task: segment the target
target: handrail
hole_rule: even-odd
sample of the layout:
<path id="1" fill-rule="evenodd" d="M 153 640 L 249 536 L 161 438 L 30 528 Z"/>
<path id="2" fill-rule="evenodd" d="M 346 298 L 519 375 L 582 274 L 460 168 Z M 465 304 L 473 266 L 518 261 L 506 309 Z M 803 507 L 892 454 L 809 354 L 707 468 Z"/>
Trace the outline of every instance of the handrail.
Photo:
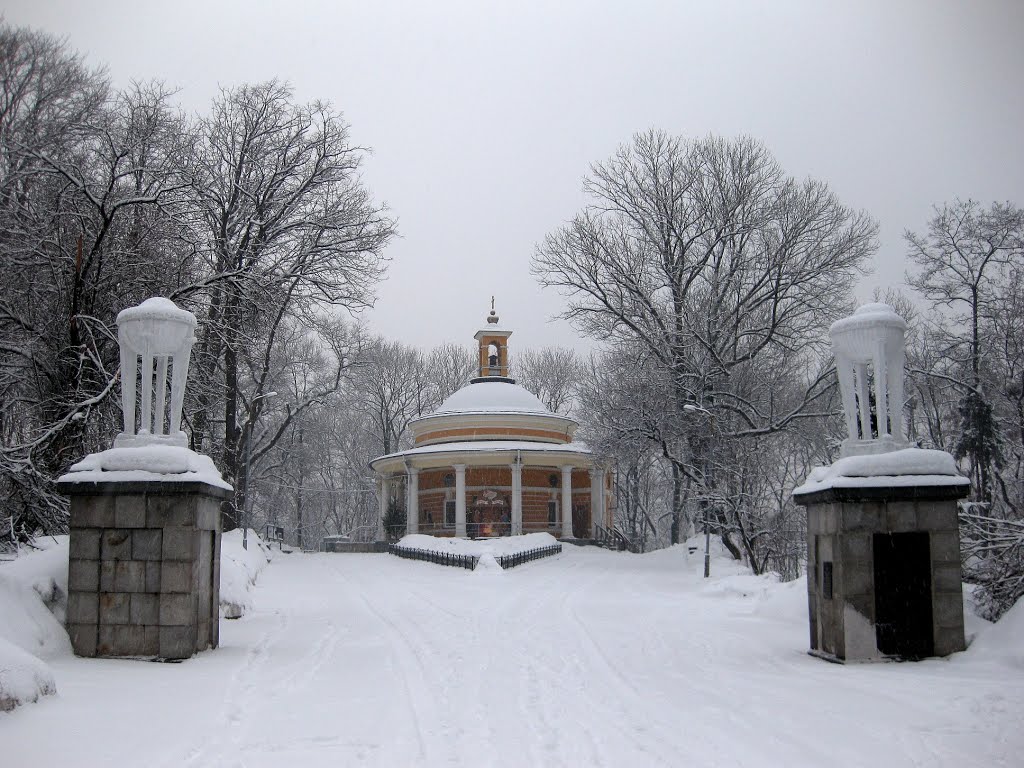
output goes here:
<path id="1" fill-rule="evenodd" d="M 615 526 L 608 528 L 599 525 L 595 525 L 595 540 L 600 546 L 615 549 L 619 551 L 625 551 L 636 552 L 637 548 L 630 539 Z"/>
<path id="2" fill-rule="evenodd" d="M 612 531 L 620 546 L 620 551 L 625 550 L 632 552 L 636 551 L 632 541 L 616 527 L 613 527 Z"/>

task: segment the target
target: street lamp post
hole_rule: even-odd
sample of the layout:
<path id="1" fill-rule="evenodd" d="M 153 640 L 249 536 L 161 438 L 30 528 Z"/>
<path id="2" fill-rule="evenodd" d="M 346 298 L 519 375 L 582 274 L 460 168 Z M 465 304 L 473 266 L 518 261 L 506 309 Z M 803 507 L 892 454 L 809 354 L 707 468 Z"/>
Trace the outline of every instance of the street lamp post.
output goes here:
<path id="1" fill-rule="evenodd" d="M 277 395 L 277 391 L 271 391 L 258 396 L 251 401 L 250 408 L 250 416 L 247 427 L 245 485 L 245 497 L 243 507 L 243 549 L 247 549 L 247 535 L 251 513 L 251 496 L 250 492 L 252 441 L 252 426 L 251 409 L 259 400 L 271 398 Z"/>
<path id="2" fill-rule="evenodd" d="M 705 540 L 704 565 L 704 578 L 710 577 L 710 531 L 708 515 L 708 504 L 706 500 L 703 506 L 703 520 Z M 715 430 L 715 415 L 710 411 L 705 408 L 692 404 L 688 403 L 683 405 L 684 410 L 692 412 L 701 413 L 708 416 L 712 434 L 712 436 Z M 707 475 L 708 459 L 706 455 L 704 457 L 704 475 L 706 481 Z"/>

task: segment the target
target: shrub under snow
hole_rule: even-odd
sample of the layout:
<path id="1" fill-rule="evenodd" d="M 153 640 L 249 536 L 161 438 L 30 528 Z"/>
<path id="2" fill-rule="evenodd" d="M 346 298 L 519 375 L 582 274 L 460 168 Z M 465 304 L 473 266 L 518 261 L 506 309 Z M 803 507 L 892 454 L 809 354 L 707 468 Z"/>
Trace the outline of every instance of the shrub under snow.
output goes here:
<path id="1" fill-rule="evenodd" d="M 56 694 L 56 685 L 52 671 L 44 662 L 4 639 L 0 638 L 0 712 L 8 712 L 20 705 L 37 701 L 41 696 Z"/>
<path id="2" fill-rule="evenodd" d="M 43 660 L 72 653 L 70 643 L 62 623 L 66 608 L 68 543 L 67 536 L 40 541 L 42 549 L 23 556 L 0 567 L 0 687 L 0 711 L 9 711 L 22 704 L 36 701 L 42 696 L 57 693 L 53 672 Z"/>
<path id="3" fill-rule="evenodd" d="M 271 559 L 271 550 L 251 528 L 248 537 L 248 549 L 242 548 L 242 529 L 236 529 L 222 535 L 221 556 L 220 612 L 224 618 L 237 619 L 253 608 L 252 589 L 259 573 Z"/>

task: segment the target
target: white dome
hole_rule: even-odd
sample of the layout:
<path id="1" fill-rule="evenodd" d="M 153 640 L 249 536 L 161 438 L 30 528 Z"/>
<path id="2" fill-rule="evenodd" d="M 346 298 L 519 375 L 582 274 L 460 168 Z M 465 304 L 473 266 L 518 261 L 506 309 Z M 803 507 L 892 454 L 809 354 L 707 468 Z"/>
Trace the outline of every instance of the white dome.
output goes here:
<path id="1" fill-rule="evenodd" d="M 503 381 L 483 381 L 471 383 L 449 396 L 432 415 L 460 413 L 500 412 L 507 413 L 524 413 L 552 415 L 538 398 L 521 386 Z"/>

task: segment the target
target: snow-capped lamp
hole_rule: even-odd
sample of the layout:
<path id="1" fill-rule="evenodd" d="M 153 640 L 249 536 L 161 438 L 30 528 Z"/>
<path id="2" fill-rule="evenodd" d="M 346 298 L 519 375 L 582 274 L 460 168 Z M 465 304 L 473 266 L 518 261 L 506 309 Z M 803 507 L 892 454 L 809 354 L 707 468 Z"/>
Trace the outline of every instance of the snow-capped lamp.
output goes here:
<path id="1" fill-rule="evenodd" d="M 114 439 L 114 447 L 120 448 L 156 445 L 186 446 L 186 436 L 180 429 L 185 387 L 197 322 L 193 314 L 176 306 L 170 299 L 153 297 L 136 306 L 122 310 L 117 316 L 118 338 L 120 349 L 123 422 L 124 430 Z M 141 381 L 139 427 L 136 432 L 136 373 L 141 356 Z M 165 430 L 165 410 L 168 370 L 171 374 L 170 403 Z M 153 374 L 154 362 L 156 366 L 155 380 Z"/>
<path id="2" fill-rule="evenodd" d="M 849 436 L 841 445 L 841 457 L 887 453 L 909 447 L 903 433 L 905 342 L 906 322 L 888 304 L 870 303 L 861 306 L 850 316 L 831 324 L 830 333 L 841 393 L 844 414 Z M 872 369 L 874 388 L 875 429 L 872 428 L 871 395 L 869 384 L 869 365 Z"/>
<path id="3" fill-rule="evenodd" d="M 176 306 L 169 298 L 153 297 L 136 306 L 122 310 L 117 316 L 118 340 L 120 348 L 123 430 L 115 436 L 112 448 L 87 456 L 70 467 L 70 471 L 59 479 L 60 483 L 152 481 L 198 482 L 231 491 L 210 457 L 191 451 L 181 425 L 185 388 L 197 321 L 193 314 Z M 168 379 L 170 379 L 170 403 L 167 407 Z"/>

